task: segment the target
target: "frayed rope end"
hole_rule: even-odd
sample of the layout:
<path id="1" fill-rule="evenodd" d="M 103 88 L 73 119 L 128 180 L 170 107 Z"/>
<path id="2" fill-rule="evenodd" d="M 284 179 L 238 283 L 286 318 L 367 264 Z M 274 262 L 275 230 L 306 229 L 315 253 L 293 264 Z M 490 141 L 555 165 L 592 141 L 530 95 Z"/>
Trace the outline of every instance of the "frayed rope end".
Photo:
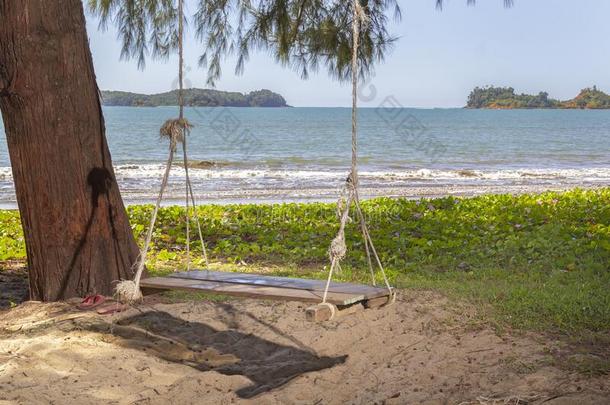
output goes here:
<path id="1" fill-rule="evenodd" d="M 143 296 L 140 289 L 133 280 L 123 280 L 118 283 L 115 288 L 115 295 L 118 300 L 123 303 L 133 303 L 142 300 Z"/>

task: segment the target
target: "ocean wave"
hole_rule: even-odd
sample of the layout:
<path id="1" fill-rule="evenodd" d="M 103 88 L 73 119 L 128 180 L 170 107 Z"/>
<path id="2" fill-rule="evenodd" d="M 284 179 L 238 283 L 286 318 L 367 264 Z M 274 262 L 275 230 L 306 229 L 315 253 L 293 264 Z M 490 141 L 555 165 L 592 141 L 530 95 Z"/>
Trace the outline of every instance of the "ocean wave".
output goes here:
<path id="1" fill-rule="evenodd" d="M 587 181 L 610 180 L 610 166 L 599 168 L 581 168 L 561 169 L 545 168 L 535 169 L 531 168 L 490 170 L 470 169 L 431 169 L 427 168 L 411 169 L 371 170 L 362 169 L 358 172 L 363 180 L 368 179 L 394 181 L 423 180 L 458 180 L 463 181 L 498 180 L 519 180 L 562 179 Z M 248 181 L 266 179 L 273 180 L 299 180 L 312 181 L 317 180 L 328 181 L 341 180 L 345 178 L 349 169 L 296 169 L 260 167 L 256 168 L 238 168 L 222 166 L 200 167 L 189 167 L 189 174 L 193 179 L 210 180 L 243 180 Z M 115 166 L 115 174 L 119 182 L 129 180 L 159 180 L 163 174 L 165 169 L 164 164 L 126 164 Z M 0 167 L 0 180 L 12 183 L 12 173 L 10 167 Z M 171 179 L 185 178 L 185 169 L 180 166 L 173 166 L 171 173 Z"/>
<path id="2" fill-rule="evenodd" d="M 507 180 L 532 178 L 539 179 L 570 179 L 593 180 L 610 179 L 610 167 L 601 168 L 549 169 L 551 168 L 537 169 L 527 168 L 517 169 L 480 170 L 468 169 L 422 169 L 406 170 L 384 171 L 360 171 L 361 176 L 395 179 L 463 179 Z"/>

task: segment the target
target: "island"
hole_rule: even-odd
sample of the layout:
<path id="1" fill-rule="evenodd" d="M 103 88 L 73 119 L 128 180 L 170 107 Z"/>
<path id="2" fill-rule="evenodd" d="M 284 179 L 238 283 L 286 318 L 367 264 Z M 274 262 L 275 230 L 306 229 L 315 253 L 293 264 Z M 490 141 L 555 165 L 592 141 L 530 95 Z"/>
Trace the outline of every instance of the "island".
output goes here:
<path id="1" fill-rule="evenodd" d="M 280 95 L 269 90 L 265 89 L 249 92 L 251 93 L 229 92 L 210 89 L 189 88 L 184 90 L 185 105 L 190 106 L 202 106 L 247 107 L 288 107 L 285 99 Z M 108 106 L 136 106 L 141 107 L 174 106 L 178 105 L 178 90 L 173 90 L 168 92 L 156 94 L 143 94 L 120 91 L 101 91 L 102 101 L 103 105 Z"/>
<path id="2" fill-rule="evenodd" d="M 598 90 L 596 86 L 581 90 L 578 96 L 570 100 L 562 101 L 550 98 L 546 92 L 541 92 L 537 95 L 519 94 L 515 94 L 513 87 L 499 87 L 488 86 L 484 87 L 476 87 L 469 95 L 466 108 L 479 109 L 610 109 L 610 96 L 602 91 Z"/>

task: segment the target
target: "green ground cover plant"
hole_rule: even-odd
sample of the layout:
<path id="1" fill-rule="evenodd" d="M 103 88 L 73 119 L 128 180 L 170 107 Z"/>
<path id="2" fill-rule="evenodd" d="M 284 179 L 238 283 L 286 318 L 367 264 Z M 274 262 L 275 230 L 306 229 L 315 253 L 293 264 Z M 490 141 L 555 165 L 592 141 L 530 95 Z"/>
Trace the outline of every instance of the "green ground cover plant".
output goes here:
<path id="1" fill-rule="evenodd" d="M 498 324 L 530 330 L 551 331 L 567 334 L 588 332 L 603 333 L 610 331 L 610 187 L 597 190 L 518 195 L 489 195 L 470 198 L 447 198 L 414 200 L 381 198 L 362 202 L 373 239 L 394 284 L 402 288 L 434 289 L 491 308 L 491 315 Z M 334 204 L 322 203 L 263 205 L 204 205 L 197 209 L 213 267 L 231 270 L 264 272 L 297 277 L 324 277 L 327 264 L 327 248 L 338 227 Z M 185 267 L 185 209 L 173 206 L 160 211 L 148 265 L 152 274 L 162 274 Z M 0 211 L 0 260 L 24 260 L 25 251 L 18 213 L 14 211 Z M 352 223 L 348 227 L 346 235 L 349 251 L 339 279 L 369 282 L 365 256 L 357 225 Z M 152 209 L 150 205 L 128 207 L 134 233 L 140 244 L 144 237 Z M 196 239 L 191 246 L 191 261 L 198 266 L 203 265 L 200 242 Z M 197 235 L 192 221 L 191 235 Z"/>

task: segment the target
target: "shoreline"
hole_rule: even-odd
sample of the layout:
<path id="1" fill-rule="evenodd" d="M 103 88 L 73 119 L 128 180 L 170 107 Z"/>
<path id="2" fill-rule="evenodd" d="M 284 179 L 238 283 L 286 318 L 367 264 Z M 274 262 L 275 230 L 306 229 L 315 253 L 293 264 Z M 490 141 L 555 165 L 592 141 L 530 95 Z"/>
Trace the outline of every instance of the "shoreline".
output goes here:
<path id="1" fill-rule="evenodd" d="M 610 187 L 610 184 L 598 184 L 587 183 L 583 184 L 563 184 L 551 185 L 533 184 L 511 185 L 453 185 L 397 187 L 361 187 L 360 192 L 362 200 L 368 200 L 378 198 L 387 198 L 412 200 L 425 199 L 435 199 L 447 197 L 456 197 L 467 198 L 485 195 L 492 195 L 507 194 L 511 195 L 538 194 L 546 192 L 564 192 L 576 189 L 589 190 L 597 190 Z M 311 189 L 307 190 L 279 189 L 270 190 L 258 189 L 259 190 L 225 191 L 219 190 L 206 194 L 196 194 L 196 201 L 198 206 L 211 205 L 244 205 L 248 204 L 267 205 L 289 203 L 335 203 L 339 196 L 339 190 L 331 189 Z M 128 206 L 154 204 L 155 196 L 143 197 L 137 197 L 123 192 L 123 202 Z M 184 206 L 183 196 L 172 194 L 163 199 L 162 206 Z M 0 203 L 0 210 L 14 210 L 18 209 L 16 201 L 5 201 Z"/>

